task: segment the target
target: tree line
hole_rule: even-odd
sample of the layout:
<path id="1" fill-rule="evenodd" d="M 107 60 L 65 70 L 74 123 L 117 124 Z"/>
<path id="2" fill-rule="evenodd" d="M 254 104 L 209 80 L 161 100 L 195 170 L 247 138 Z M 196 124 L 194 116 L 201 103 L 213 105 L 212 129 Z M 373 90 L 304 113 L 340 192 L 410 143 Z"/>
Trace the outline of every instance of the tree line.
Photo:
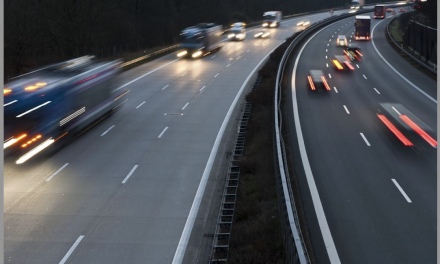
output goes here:
<path id="1" fill-rule="evenodd" d="M 160 0 L 40 0 L 36 1 L 26 0 L 4 0 L 4 57 L 4 77 L 8 78 L 28 72 L 44 65 L 85 55 L 109 54 L 117 49 L 131 51 L 178 43 L 180 29 L 203 22 L 212 22 L 225 25 L 239 21 L 249 22 L 262 20 L 262 12 L 274 10 L 282 11 L 284 15 L 348 6 L 351 0 Z"/>

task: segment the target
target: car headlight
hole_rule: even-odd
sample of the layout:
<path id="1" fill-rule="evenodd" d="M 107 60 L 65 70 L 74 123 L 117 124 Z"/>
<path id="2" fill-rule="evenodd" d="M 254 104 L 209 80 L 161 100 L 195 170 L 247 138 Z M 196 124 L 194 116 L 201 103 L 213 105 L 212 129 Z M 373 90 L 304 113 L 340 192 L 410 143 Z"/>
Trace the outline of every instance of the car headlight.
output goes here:
<path id="1" fill-rule="evenodd" d="M 202 51 L 197 51 L 193 53 L 192 56 L 194 58 L 200 57 L 202 55 Z"/>
<path id="2" fill-rule="evenodd" d="M 272 22 L 270 26 L 272 27 L 276 27 L 277 23 L 273 22 L 273 24 Z"/>
<path id="3" fill-rule="evenodd" d="M 259 32 L 254 35 L 255 38 L 259 37 L 263 35 L 263 32 Z"/>
<path id="4" fill-rule="evenodd" d="M 179 51 L 181 52 L 177 53 L 177 57 L 181 57 L 186 55 L 188 52 L 186 50 L 182 50 L 184 51 Z"/>
<path id="5" fill-rule="evenodd" d="M 236 36 L 235 35 L 234 33 L 231 34 L 230 35 L 229 33 L 228 38 L 232 38 Z"/>
<path id="6" fill-rule="evenodd" d="M 241 34 L 237 34 L 236 37 L 239 38 L 244 38 L 244 34 L 240 33 Z"/>
<path id="7" fill-rule="evenodd" d="M 262 24 L 263 27 L 267 27 L 268 26 L 268 22 L 267 24 L 266 22 Z"/>

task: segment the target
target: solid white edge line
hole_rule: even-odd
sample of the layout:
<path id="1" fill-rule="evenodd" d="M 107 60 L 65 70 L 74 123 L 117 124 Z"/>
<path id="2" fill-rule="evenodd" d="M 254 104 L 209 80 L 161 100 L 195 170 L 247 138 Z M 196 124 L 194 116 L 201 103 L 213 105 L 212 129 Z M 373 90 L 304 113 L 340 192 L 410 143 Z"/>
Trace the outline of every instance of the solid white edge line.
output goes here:
<path id="1" fill-rule="evenodd" d="M 331 233 L 319 195 L 308 158 L 301 127 L 298 111 L 298 105 L 296 97 L 296 88 L 295 83 L 296 75 L 295 75 L 299 60 L 302 53 L 307 44 L 318 34 L 326 28 L 331 26 L 332 24 L 323 28 L 317 32 L 304 44 L 297 57 L 295 63 L 292 76 L 291 85 L 294 90 L 292 93 L 292 98 L 293 110 L 295 125 L 300 152 L 303 165 L 306 176 L 312 199 L 315 210 L 327 253 L 331 264 L 340 264 L 341 262 L 339 258 L 338 253 L 333 240 Z"/>
<path id="2" fill-rule="evenodd" d="M 208 180 L 214 161 L 216 157 L 219 146 L 228 122 L 237 103 L 246 86 L 250 79 L 256 71 L 260 66 L 273 51 L 280 45 L 285 42 L 284 41 L 273 49 L 260 61 L 247 78 L 240 89 L 230 107 L 227 113 L 218 133 L 209 157 L 198 188 L 186 222 L 173 259 L 173 264 L 178 264 L 182 263 L 185 252 L 188 244 L 189 238 L 193 228 L 196 218 L 203 196 Z"/>
<path id="3" fill-rule="evenodd" d="M 429 99 L 437 104 L 437 100 L 436 100 L 422 90 L 414 84 L 411 82 L 396 70 L 381 54 L 376 47 L 374 40 L 373 33 L 374 35 L 374 30 L 376 27 L 378 25 L 384 21 L 386 20 L 382 20 L 374 26 L 372 31 L 371 34 L 372 43 L 374 48 L 378 54 L 387 65 L 398 75 L 409 84 L 417 90 L 424 95 Z"/>
<path id="4" fill-rule="evenodd" d="M 412 203 L 412 201 L 410 199 L 401 187 L 397 182 L 395 179 L 391 179 L 395 185 L 407 201 L 408 203 Z"/>
<path id="5" fill-rule="evenodd" d="M 137 168 L 138 166 L 139 165 L 135 165 L 129 173 L 124 179 L 122 182 L 122 184 L 125 184 L 126 182 Z"/>
<path id="6" fill-rule="evenodd" d="M 344 109 L 346 110 L 347 114 L 351 114 L 350 113 L 347 107 L 345 106 L 347 105 L 343 105 Z"/>
<path id="7" fill-rule="evenodd" d="M 59 169 L 55 172 L 48 178 L 47 177 L 46 182 L 50 181 L 50 180 L 62 170 L 68 165 L 70 164 L 68 163 L 65 164 Z"/>
<path id="8" fill-rule="evenodd" d="M 101 136 L 103 136 L 108 133 L 111 129 L 115 127 L 115 125 L 112 125 L 111 127 L 107 129 L 104 133 L 101 134 Z"/>
<path id="9" fill-rule="evenodd" d="M 70 256 L 81 241 L 84 237 L 84 235 L 80 235 L 79 237 L 69 250 L 63 258 L 59 263 L 60 264 L 64 264 Z"/>
<path id="10" fill-rule="evenodd" d="M 181 110 L 184 110 L 189 104 L 189 102 L 187 103 L 183 106 Z"/>
<path id="11" fill-rule="evenodd" d="M 366 138 L 363 133 L 360 133 L 361 136 L 364 140 L 367 145 L 367 146 L 371 146 L 367 139 Z"/>
<path id="12" fill-rule="evenodd" d="M 137 109 L 142 106 L 142 105 L 146 103 L 146 101 L 144 101 L 135 108 Z"/>
<path id="13" fill-rule="evenodd" d="M 161 138 L 164 133 L 165 133 L 168 128 L 169 127 L 165 127 L 163 131 L 162 131 L 158 137 L 159 138 Z"/>
<path id="14" fill-rule="evenodd" d="M 178 58 L 163 65 L 158 68 L 155 69 L 135 79 L 119 87 L 112 91 L 115 92 L 134 82 L 154 72 L 164 67 L 165 67 L 170 64 L 175 62 L 176 61 L 180 59 L 181 58 Z"/>
<path id="15" fill-rule="evenodd" d="M 379 95 L 380 93 L 375 87 L 374 89 Z"/>

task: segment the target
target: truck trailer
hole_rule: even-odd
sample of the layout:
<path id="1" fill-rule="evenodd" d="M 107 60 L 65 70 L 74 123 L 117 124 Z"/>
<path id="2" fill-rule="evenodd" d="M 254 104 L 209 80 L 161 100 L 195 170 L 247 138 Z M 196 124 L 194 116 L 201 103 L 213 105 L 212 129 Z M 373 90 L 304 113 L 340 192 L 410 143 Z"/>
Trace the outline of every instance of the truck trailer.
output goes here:
<path id="1" fill-rule="evenodd" d="M 371 20 L 370 16 L 361 15 L 357 15 L 355 18 L 355 24 L 354 22 L 355 28 L 355 40 L 370 40 L 370 30 Z"/>
<path id="2" fill-rule="evenodd" d="M 263 15 L 263 22 L 262 27 L 269 27 L 273 28 L 275 27 L 279 27 L 282 17 L 282 12 L 280 11 L 268 11 L 270 12 L 265 12 Z"/>
<path id="3" fill-rule="evenodd" d="M 129 92 L 115 87 L 115 77 L 120 70 L 121 60 L 106 62 L 95 62 L 92 55 L 83 57 L 55 64 L 22 76 L 13 79 L 4 85 L 4 151 L 5 157 L 16 157 L 16 164 L 21 164 L 40 153 L 59 148 L 89 127 L 105 116 L 109 115 L 124 102 L 123 96 Z"/>
<path id="4" fill-rule="evenodd" d="M 180 46 L 180 50 L 177 54 L 178 57 L 188 57 L 197 58 L 208 55 L 208 54 L 221 48 L 222 45 L 221 40 L 221 36 L 223 33 L 222 27 L 213 23 L 202 23 L 195 26 L 187 28 L 181 31 L 180 37 L 182 41 Z"/>
<path id="5" fill-rule="evenodd" d="M 385 18 L 386 16 L 386 5 L 375 5 L 374 10 L 374 14 L 373 16 L 375 19 L 380 18 Z"/>

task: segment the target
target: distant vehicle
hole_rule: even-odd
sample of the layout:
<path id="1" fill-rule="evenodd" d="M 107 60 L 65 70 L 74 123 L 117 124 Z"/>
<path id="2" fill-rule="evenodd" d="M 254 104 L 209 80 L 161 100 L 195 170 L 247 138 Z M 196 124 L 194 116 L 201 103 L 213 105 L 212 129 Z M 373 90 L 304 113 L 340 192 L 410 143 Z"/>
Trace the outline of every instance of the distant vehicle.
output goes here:
<path id="1" fill-rule="evenodd" d="M 417 3 L 413 5 L 412 8 L 413 9 L 421 9 L 421 4 Z"/>
<path id="2" fill-rule="evenodd" d="M 238 22 L 233 24 L 232 23 L 230 30 L 229 29 L 228 39 L 233 40 L 241 40 L 245 39 L 246 35 L 246 30 L 245 28 L 246 24 L 242 22 Z"/>
<path id="3" fill-rule="evenodd" d="M 330 60 L 332 63 L 336 68 L 336 69 L 341 71 L 344 70 L 355 70 L 355 68 L 351 65 L 351 61 L 348 56 L 340 55 L 335 55 L 333 59 L 332 57 Z"/>
<path id="4" fill-rule="evenodd" d="M 405 9 L 404 8 L 400 8 L 399 11 L 400 12 L 405 12 Z"/>
<path id="5" fill-rule="evenodd" d="M 387 8 L 386 11 L 388 12 L 392 12 L 394 10 L 391 8 Z"/>
<path id="6" fill-rule="evenodd" d="M 258 31 L 254 36 L 256 38 L 268 38 L 270 36 L 270 32 L 261 30 L 262 31 Z"/>
<path id="7" fill-rule="evenodd" d="M 373 16 L 376 20 L 376 18 L 385 18 L 386 16 L 386 6 L 384 5 L 375 5 L 374 10 L 374 14 Z"/>
<path id="8" fill-rule="evenodd" d="M 363 57 L 363 55 L 360 50 L 359 46 L 355 44 L 348 44 L 348 46 L 344 49 L 344 53 L 348 56 L 351 61 L 355 60 L 361 61 L 361 57 Z"/>
<path id="9" fill-rule="evenodd" d="M 123 97 L 128 91 L 116 87 L 115 77 L 120 70 L 121 60 L 106 62 L 95 62 L 92 55 L 83 57 L 48 66 L 42 69 L 20 76 L 5 84 L 4 93 L 4 155 L 17 157 L 16 163 L 21 164 L 40 153 L 55 149 L 63 145 L 104 117 L 109 115 L 124 102 Z"/>
<path id="10" fill-rule="evenodd" d="M 345 35 L 339 35 L 337 38 L 337 46 L 341 46 L 346 47 L 347 45 L 347 39 Z"/>
<path id="11" fill-rule="evenodd" d="M 265 12 L 263 15 L 263 22 L 262 26 L 265 27 L 269 27 L 273 28 L 275 27 L 279 27 L 282 17 L 282 12 L 280 11 L 268 11 L 270 12 Z"/>
<path id="12" fill-rule="evenodd" d="M 297 26 L 307 27 L 310 26 L 310 21 L 301 21 L 297 23 Z"/>
<path id="13" fill-rule="evenodd" d="M 364 5 L 364 0 L 352 0 L 350 8 L 353 9 L 362 9 Z"/>
<path id="14" fill-rule="evenodd" d="M 362 15 L 357 15 L 355 18 L 355 24 L 354 22 L 355 28 L 355 40 L 370 40 L 370 30 L 371 20 L 370 16 Z"/>
<path id="15" fill-rule="evenodd" d="M 221 40 L 221 36 L 223 32 L 222 27 L 213 23 L 202 23 L 195 26 L 187 28 L 182 31 L 180 35 L 182 40 L 181 47 L 180 45 L 181 50 L 177 54 L 178 57 L 187 57 L 198 58 L 206 55 L 216 50 L 220 49 L 222 45 Z"/>
<path id="16" fill-rule="evenodd" d="M 308 75 L 308 80 L 310 87 L 310 88 L 312 91 L 316 91 L 318 89 L 329 91 L 331 90 L 325 77 L 323 72 L 320 70 L 310 70 L 310 75 Z"/>

